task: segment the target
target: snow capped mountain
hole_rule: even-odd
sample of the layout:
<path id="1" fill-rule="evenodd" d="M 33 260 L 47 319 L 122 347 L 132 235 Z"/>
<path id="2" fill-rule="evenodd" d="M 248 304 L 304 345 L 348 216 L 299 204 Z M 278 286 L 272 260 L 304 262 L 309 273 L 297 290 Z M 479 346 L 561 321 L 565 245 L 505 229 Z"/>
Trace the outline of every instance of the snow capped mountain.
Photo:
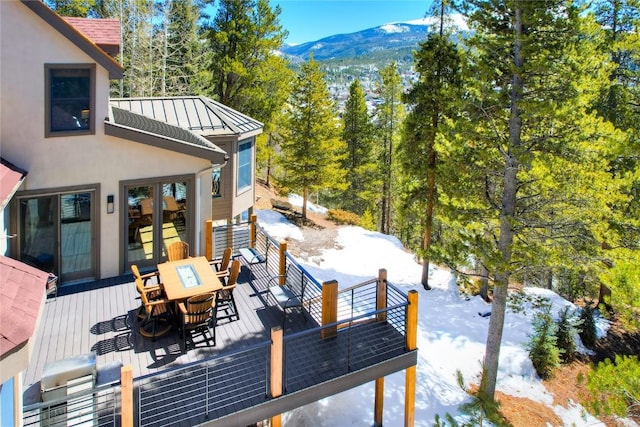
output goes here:
<path id="1" fill-rule="evenodd" d="M 288 45 L 281 48 L 282 53 L 288 56 L 293 60 L 304 61 L 308 59 L 311 51 L 316 60 L 351 58 L 371 54 L 385 50 L 395 51 L 399 53 L 409 53 L 418 46 L 419 42 L 425 40 L 430 28 L 438 24 L 438 19 L 431 17 L 404 22 L 394 22 L 352 33 L 334 35 L 315 41 L 294 45 Z M 468 30 L 462 15 L 452 15 L 449 18 L 450 24 L 456 27 L 458 32 L 464 32 Z"/>

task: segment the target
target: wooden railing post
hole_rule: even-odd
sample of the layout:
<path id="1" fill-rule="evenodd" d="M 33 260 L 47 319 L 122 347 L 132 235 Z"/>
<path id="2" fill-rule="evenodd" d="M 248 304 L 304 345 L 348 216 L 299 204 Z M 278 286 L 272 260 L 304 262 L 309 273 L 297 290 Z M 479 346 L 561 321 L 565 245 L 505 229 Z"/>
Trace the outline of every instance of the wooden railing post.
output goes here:
<path id="1" fill-rule="evenodd" d="M 250 226 L 249 234 L 250 243 L 249 241 L 249 247 L 254 248 L 255 248 L 256 238 L 256 229 L 257 215 L 253 213 L 250 217 L 249 228 Z"/>
<path id="2" fill-rule="evenodd" d="M 416 350 L 417 346 L 418 310 L 418 292 L 412 289 L 408 294 L 408 303 L 406 317 L 406 349 L 410 351 Z M 406 385 L 405 394 L 405 427 L 413 427 L 415 422 L 415 405 L 416 383 L 416 365 L 406 368 L 406 377 L 405 381 Z"/>
<path id="3" fill-rule="evenodd" d="M 376 310 L 382 310 L 387 308 L 387 273 L 386 269 L 380 269 L 377 281 L 376 300 Z M 377 314 L 377 320 L 380 322 L 386 321 L 388 312 L 384 311 Z"/>
<path id="4" fill-rule="evenodd" d="M 335 324 L 331 327 L 327 328 L 322 328 L 321 333 L 322 340 L 337 336 L 337 314 L 338 290 L 338 282 L 334 280 L 322 283 L 322 325 Z"/>
<path id="5" fill-rule="evenodd" d="M 283 389 L 283 331 L 281 327 L 278 326 L 271 329 L 271 363 L 270 370 L 271 374 L 270 379 L 270 390 L 271 398 L 276 398 L 282 395 Z M 271 427 L 281 427 L 281 414 L 271 416 Z"/>
<path id="6" fill-rule="evenodd" d="M 278 274 L 280 277 L 278 282 L 281 286 L 285 284 L 286 280 L 285 276 L 286 272 L 286 261 L 287 243 L 283 241 L 279 243 L 279 267 Z"/>
<path id="7" fill-rule="evenodd" d="M 121 426 L 124 427 L 133 427 L 134 423 L 133 384 L 133 373 L 132 366 L 128 365 L 121 368 Z"/>
<path id="8" fill-rule="evenodd" d="M 213 250 L 213 221 L 208 219 L 205 223 L 205 255 L 210 261 L 214 259 Z"/>

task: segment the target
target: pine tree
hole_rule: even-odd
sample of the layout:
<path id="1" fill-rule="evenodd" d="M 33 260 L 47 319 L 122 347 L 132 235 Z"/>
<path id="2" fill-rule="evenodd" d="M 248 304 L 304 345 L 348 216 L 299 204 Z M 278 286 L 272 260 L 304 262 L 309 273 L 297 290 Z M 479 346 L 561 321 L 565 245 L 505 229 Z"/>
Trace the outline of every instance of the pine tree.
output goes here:
<path id="1" fill-rule="evenodd" d="M 279 161 L 284 173 L 279 179 L 280 184 L 290 190 L 303 192 L 302 218 L 306 220 L 307 204 L 310 191 L 316 191 L 320 189 L 344 189 L 344 171 L 340 166 L 342 159 L 340 154 L 345 152 L 344 144 L 339 138 L 339 121 L 336 116 L 335 106 L 329 92 L 318 64 L 311 56 L 308 62 L 303 64 L 300 73 L 295 80 L 293 92 L 288 104 L 286 124 L 282 132 L 282 155 Z"/>
<path id="2" fill-rule="evenodd" d="M 161 40 L 160 47 L 161 63 L 156 80 L 155 94 L 162 96 L 180 96 L 198 94 L 203 94 L 205 86 L 205 72 L 206 56 L 200 38 L 200 31 L 199 22 L 204 4 L 202 0 L 189 2 L 170 0 L 165 0 L 158 4 L 162 17 L 161 26 L 156 36 Z"/>
<path id="3" fill-rule="evenodd" d="M 346 171 L 346 180 L 349 186 L 345 192 L 341 194 L 342 208 L 360 215 L 364 214 L 367 209 L 373 208 L 371 201 L 375 199 L 377 187 L 376 172 L 376 167 L 373 156 L 373 129 L 368 112 L 364 92 L 360 82 L 357 78 L 349 87 L 349 93 L 342 118 L 343 125 L 342 132 L 342 138 L 346 145 L 346 155 L 342 166 Z"/>
<path id="4" fill-rule="evenodd" d="M 380 71 L 381 82 L 377 84 L 376 93 L 380 101 L 375 110 L 374 121 L 377 127 L 376 136 L 378 160 L 378 168 L 382 185 L 379 213 L 380 217 L 380 224 L 379 231 L 385 234 L 391 234 L 392 214 L 392 188 L 395 177 L 393 173 L 394 160 L 394 153 L 405 113 L 405 109 L 402 103 L 402 92 L 401 79 L 397 69 L 397 64 L 393 62 Z"/>
<path id="5" fill-rule="evenodd" d="M 425 289 L 429 289 L 428 275 L 436 198 L 437 155 L 435 145 L 437 137 L 442 135 L 443 122 L 456 114 L 457 101 L 461 96 L 461 55 L 457 48 L 450 40 L 450 35 L 444 31 L 444 23 L 445 1 L 440 4 L 440 23 L 439 32 L 429 34 L 426 40 L 420 44 L 420 49 L 414 53 L 414 68 L 420 77 L 405 97 L 406 103 L 412 107 L 404 123 L 403 137 L 399 146 L 399 155 L 401 170 L 401 188 L 403 212 L 415 213 L 417 221 L 406 221 L 409 225 L 415 227 L 421 233 L 420 246 L 416 248 L 423 261 L 421 283 Z"/>
<path id="6" fill-rule="evenodd" d="M 209 65 L 212 74 L 213 96 L 221 103 L 261 120 L 260 100 L 269 97 L 268 86 L 263 79 L 266 73 L 274 67 L 270 60 L 281 46 L 287 34 L 279 24 L 280 6 L 271 9 L 268 0 L 220 0 L 217 13 L 208 31 L 209 49 L 212 54 Z M 270 76 L 268 80 L 275 78 Z"/>
<path id="7" fill-rule="evenodd" d="M 486 268 L 494 285 L 492 309 L 484 361 L 483 392 L 490 398 L 494 397 L 506 304 L 507 288 L 511 279 L 558 266 L 598 266 L 609 216 L 616 215 L 609 207 L 620 199 L 619 182 L 607 170 L 611 152 L 620 142 L 614 130 L 592 113 L 591 106 L 601 87 L 605 61 L 592 44 L 597 37 L 589 20 L 577 6 L 558 0 L 539 2 L 501 2 L 498 8 L 493 1 L 469 0 L 466 12 L 475 35 L 468 40 L 470 58 L 466 69 L 464 106 L 455 123 L 456 132 L 447 140 L 438 141 L 437 148 L 445 179 L 439 189 L 440 253 L 449 265 L 463 267 L 475 259 Z"/>

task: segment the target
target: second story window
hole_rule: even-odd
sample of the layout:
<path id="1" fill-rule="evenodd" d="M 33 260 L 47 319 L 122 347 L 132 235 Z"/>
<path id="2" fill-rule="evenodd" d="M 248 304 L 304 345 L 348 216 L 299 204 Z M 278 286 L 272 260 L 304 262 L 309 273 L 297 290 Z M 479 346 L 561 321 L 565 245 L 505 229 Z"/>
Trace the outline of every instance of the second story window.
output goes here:
<path id="1" fill-rule="evenodd" d="M 82 134 L 89 134 L 94 133 L 95 116 L 95 65 L 75 65 L 49 64 L 45 66 L 46 84 L 46 104 L 45 135 L 50 136 Z"/>
<path id="2" fill-rule="evenodd" d="M 251 188 L 252 184 L 252 144 L 250 140 L 239 144 L 239 148 L 237 178 L 237 189 L 238 193 Z"/>

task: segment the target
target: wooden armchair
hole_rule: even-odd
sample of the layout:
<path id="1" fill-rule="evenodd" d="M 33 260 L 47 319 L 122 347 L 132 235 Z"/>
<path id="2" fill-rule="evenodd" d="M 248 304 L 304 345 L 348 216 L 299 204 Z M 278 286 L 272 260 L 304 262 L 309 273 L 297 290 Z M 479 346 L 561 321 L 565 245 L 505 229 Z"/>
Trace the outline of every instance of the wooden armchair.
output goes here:
<path id="1" fill-rule="evenodd" d="M 234 289 L 235 290 L 240 269 L 240 260 L 234 260 L 231 265 L 230 271 L 225 283 L 223 282 L 224 286 L 217 294 L 217 311 L 219 314 L 222 310 L 226 311 L 224 316 L 217 316 L 217 320 L 224 319 L 231 319 L 234 317 L 239 321 L 239 314 L 233 294 Z"/>
<path id="2" fill-rule="evenodd" d="M 191 297 L 184 302 L 179 303 L 178 306 L 180 321 L 180 331 L 183 338 L 183 349 L 186 353 L 187 347 L 187 333 L 200 332 L 204 335 L 205 332 L 209 332 L 213 341 L 213 346 L 216 345 L 215 325 L 216 323 L 216 292 L 213 292 Z"/>
<path id="3" fill-rule="evenodd" d="M 210 265 L 215 268 L 217 276 L 222 280 L 229 276 L 229 267 L 232 255 L 232 248 L 228 247 L 224 250 L 222 258 L 210 261 Z"/>
<path id="4" fill-rule="evenodd" d="M 167 255 L 169 261 L 175 261 L 188 258 L 189 256 L 189 247 L 188 243 L 182 241 L 178 241 L 171 244 L 167 247 Z"/>
<path id="5" fill-rule="evenodd" d="M 159 281 L 159 275 L 158 271 L 144 274 L 141 274 L 137 265 L 133 264 L 131 268 L 138 293 L 141 294 L 141 289 L 144 289 L 147 294 L 147 298 L 153 300 L 162 297 L 162 290 Z M 145 308 L 142 302 L 136 312 L 136 316 L 139 321 L 146 317 Z M 155 284 L 149 284 L 148 282 L 155 277 Z M 138 286 L 138 281 L 142 282 L 142 287 Z"/>
<path id="6" fill-rule="evenodd" d="M 151 338 L 154 342 L 156 337 L 162 336 L 170 331 L 172 325 L 166 318 L 171 316 L 171 311 L 169 303 L 164 297 L 162 290 L 152 289 L 144 286 L 142 279 L 136 277 L 136 285 L 141 297 L 145 317 L 140 326 L 139 331 L 141 335 L 146 338 Z"/>

